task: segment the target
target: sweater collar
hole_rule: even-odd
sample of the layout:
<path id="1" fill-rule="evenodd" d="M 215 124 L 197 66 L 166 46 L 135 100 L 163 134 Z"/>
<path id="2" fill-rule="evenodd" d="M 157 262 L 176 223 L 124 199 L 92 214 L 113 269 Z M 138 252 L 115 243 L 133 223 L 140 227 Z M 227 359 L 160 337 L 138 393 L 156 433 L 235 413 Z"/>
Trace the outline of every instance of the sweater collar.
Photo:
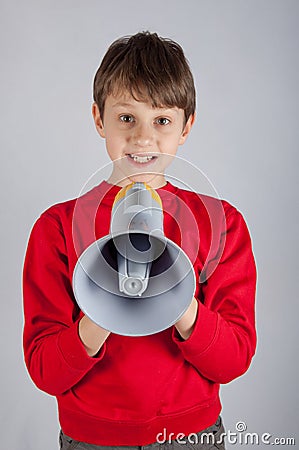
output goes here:
<path id="1" fill-rule="evenodd" d="M 100 195 L 101 199 L 105 204 L 106 202 L 110 204 L 114 199 L 116 195 L 121 189 L 122 188 L 116 185 L 112 184 L 111 184 L 104 180 L 96 187 L 97 195 L 98 196 Z M 166 185 L 160 188 L 156 189 L 157 193 L 163 198 L 167 193 L 168 192 L 175 194 L 177 190 L 177 187 L 176 187 L 169 182 L 167 181 Z"/>

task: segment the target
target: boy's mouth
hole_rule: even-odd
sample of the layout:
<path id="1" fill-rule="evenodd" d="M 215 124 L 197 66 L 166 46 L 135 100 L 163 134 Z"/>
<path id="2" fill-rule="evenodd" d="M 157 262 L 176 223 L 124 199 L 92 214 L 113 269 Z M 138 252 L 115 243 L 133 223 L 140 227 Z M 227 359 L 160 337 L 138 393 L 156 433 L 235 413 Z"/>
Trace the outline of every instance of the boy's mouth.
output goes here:
<path id="1" fill-rule="evenodd" d="M 135 162 L 137 163 L 144 164 L 149 162 L 157 158 L 157 156 L 151 155 L 145 155 L 131 154 L 126 155 Z"/>

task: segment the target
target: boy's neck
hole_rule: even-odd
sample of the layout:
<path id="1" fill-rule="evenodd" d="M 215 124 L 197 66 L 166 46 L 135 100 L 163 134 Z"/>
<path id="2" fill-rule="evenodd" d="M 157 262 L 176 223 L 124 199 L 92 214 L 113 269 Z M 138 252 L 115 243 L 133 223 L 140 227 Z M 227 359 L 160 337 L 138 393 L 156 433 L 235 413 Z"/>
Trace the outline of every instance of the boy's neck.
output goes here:
<path id="1" fill-rule="evenodd" d="M 124 187 L 134 182 L 143 182 L 147 184 L 154 189 L 158 189 L 164 187 L 167 183 L 164 175 L 160 174 L 143 174 L 138 176 L 126 177 L 117 175 L 113 171 L 109 178 L 107 179 L 107 183 L 115 185 L 120 187 Z"/>

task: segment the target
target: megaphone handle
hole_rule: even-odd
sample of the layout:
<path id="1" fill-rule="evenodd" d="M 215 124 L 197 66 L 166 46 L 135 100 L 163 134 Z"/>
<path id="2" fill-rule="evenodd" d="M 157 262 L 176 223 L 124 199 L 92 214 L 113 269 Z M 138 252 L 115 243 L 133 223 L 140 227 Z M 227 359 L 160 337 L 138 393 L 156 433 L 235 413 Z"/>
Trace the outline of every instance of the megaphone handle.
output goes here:
<path id="1" fill-rule="evenodd" d="M 151 263 L 141 263 L 132 261 L 123 256 L 117 252 L 118 275 L 119 283 L 119 290 L 127 295 L 132 296 L 139 296 L 146 290 L 148 283 L 149 279 L 149 275 Z"/>

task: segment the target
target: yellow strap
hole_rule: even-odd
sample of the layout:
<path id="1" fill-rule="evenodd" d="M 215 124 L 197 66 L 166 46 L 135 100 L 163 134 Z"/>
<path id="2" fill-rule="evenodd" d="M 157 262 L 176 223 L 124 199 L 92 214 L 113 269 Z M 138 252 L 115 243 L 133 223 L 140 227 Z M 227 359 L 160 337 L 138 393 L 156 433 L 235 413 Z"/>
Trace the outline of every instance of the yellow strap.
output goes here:
<path id="1" fill-rule="evenodd" d="M 136 182 L 132 182 L 132 183 L 122 188 L 116 195 L 113 204 L 113 208 L 115 204 L 123 198 L 124 198 L 127 192 L 127 191 L 131 189 L 135 183 Z M 162 202 L 160 197 L 158 193 L 146 183 L 143 183 L 146 188 L 151 194 L 152 197 L 160 206 L 162 209 Z"/>

